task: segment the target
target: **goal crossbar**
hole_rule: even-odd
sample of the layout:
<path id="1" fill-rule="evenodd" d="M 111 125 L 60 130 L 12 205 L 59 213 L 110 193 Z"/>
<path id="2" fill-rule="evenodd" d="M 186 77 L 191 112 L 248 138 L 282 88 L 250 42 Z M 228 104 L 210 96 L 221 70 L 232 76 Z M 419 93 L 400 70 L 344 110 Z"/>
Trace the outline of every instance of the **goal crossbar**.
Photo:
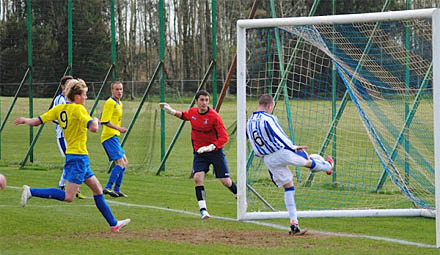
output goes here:
<path id="1" fill-rule="evenodd" d="M 248 29 L 251 28 L 263 28 L 283 26 L 319 25 L 326 24 L 332 25 L 333 24 L 342 24 L 362 22 L 396 21 L 404 19 L 408 20 L 413 19 L 430 18 L 437 9 L 435 8 L 431 8 L 428 9 L 396 11 L 372 13 L 352 14 L 328 16 L 297 17 L 281 18 L 249 19 L 242 19 L 237 21 L 237 27 Z"/>

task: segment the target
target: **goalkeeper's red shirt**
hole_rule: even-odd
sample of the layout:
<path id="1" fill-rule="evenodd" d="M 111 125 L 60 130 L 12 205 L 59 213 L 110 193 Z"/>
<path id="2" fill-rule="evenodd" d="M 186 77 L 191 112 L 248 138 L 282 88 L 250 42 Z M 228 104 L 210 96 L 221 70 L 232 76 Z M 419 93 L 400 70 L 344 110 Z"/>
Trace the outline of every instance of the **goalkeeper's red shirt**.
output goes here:
<path id="1" fill-rule="evenodd" d="M 191 134 L 192 143 L 194 151 L 197 151 L 200 147 L 207 146 L 211 144 L 215 145 L 217 150 L 221 149 L 228 140 L 228 135 L 225 128 L 222 120 L 220 116 L 216 111 L 209 107 L 207 112 L 200 114 L 197 107 L 193 107 L 187 111 L 182 113 L 182 120 L 190 121 L 192 129 Z"/>

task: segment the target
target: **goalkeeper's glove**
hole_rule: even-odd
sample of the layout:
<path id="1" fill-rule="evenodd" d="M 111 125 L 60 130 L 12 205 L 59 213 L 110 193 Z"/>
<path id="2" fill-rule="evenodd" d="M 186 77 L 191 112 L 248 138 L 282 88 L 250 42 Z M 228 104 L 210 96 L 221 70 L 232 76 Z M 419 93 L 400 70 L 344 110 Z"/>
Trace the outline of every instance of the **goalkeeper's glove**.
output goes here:
<path id="1" fill-rule="evenodd" d="M 197 153 L 202 154 L 202 153 L 214 151 L 216 148 L 217 147 L 213 144 L 209 144 L 211 145 L 200 147 L 197 151 Z"/>
<path id="2" fill-rule="evenodd" d="M 176 114 L 176 110 L 173 109 L 169 104 L 165 103 L 159 103 L 160 107 L 162 108 L 168 113 L 172 115 L 175 115 Z"/>

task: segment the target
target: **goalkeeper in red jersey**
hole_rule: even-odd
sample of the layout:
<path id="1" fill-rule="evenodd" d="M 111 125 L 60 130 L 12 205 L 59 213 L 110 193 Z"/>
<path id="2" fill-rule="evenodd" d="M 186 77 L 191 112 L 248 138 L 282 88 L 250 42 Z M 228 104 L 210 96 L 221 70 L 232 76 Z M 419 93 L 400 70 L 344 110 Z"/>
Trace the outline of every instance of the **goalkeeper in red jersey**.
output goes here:
<path id="1" fill-rule="evenodd" d="M 185 112 L 181 112 L 173 109 L 166 103 L 160 103 L 160 105 L 166 112 L 183 120 L 190 121 L 192 129 L 191 134 L 192 143 L 194 151 L 193 168 L 192 173 L 194 174 L 195 190 L 200 210 L 201 218 L 206 219 L 210 217 L 207 208 L 205 199 L 204 178 L 205 174 L 209 171 L 209 166 L 213 164 L 216 178 L 220 178 L 220 180 L 224 186 L 228 187 L 236 198 L 237 190 L 236 184 L 230 179 L 229 169 L 223 149 L 224 145 L 228 140 L 228 136 L 222 120 L 219 114 L 213 109 L 209 107 L 210 94 L 204 90 L 200 90 L 195 97 L 196 107 L 191 108 Z"/>

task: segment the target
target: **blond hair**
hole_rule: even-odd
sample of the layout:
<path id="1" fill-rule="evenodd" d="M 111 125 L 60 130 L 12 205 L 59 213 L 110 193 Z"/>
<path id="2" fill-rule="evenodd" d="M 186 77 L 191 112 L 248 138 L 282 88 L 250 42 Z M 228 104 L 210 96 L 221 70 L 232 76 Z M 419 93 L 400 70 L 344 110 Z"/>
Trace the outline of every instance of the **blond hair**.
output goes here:
<path id="1" fill-rule="evenodd" d="M 88 89 L 86 83 L 81 79 L 71 79 L 67 81 L 66 86 L 65 93 L 67 98 L 70 102 L 74 102 L 75 96 L 76 95 L 80 95 L 85 91 Z"/>

